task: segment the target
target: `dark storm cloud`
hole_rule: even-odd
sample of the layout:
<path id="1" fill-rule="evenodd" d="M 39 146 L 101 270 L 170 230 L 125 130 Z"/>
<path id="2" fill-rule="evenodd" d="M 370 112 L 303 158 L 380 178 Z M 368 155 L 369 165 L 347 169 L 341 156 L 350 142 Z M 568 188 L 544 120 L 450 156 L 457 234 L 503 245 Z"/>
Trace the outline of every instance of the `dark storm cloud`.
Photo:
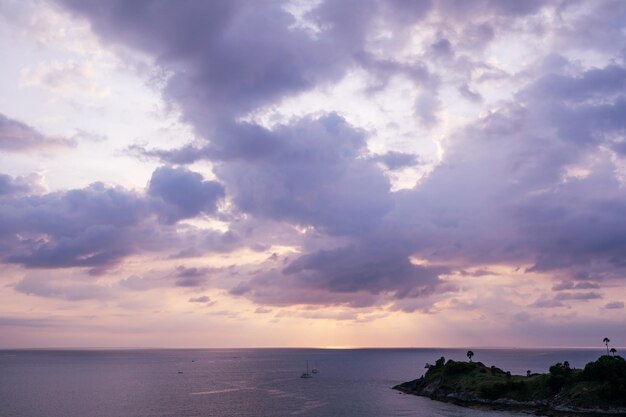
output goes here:
<path id="1" fill-rule="evenodd" d="M 21 152 L 41 150 L 48 150 L 56 148 L 64 148 L 71 147 L 75 145 L 74 141 L 68 139 L 51 137 L 46 136 L 35 129 L 22 122 L 9 118 L 0 112 L 0 150 L 7 152 Z"/>

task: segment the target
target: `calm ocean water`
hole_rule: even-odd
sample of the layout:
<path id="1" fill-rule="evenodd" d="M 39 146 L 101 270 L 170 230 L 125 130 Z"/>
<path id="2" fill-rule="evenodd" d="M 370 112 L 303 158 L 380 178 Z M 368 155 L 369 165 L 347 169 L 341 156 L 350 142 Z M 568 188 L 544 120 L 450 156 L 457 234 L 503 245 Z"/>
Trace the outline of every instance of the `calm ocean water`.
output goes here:
<path id="1" fill-rule="evenodd" d="M 393 385 L 421 376 L 425 362 L 433 362 L 442 355 L 448 358 L 464 360 L 465 350 L 437 349 L 372 349 L 350 350 L 288 349 L 216 349 L 210 350 L 24 350 L 0 351 L 0 417 L 128 417 L 151 416 L 159 417 L 308 416 L 392 417 L 397 416 L 434 417 L 515 416 L 520 414 L 471 410 L 418 397 L 400 394 L 390 389 Z M 552 363 L 568 360 L 572 366 L 580 367 L 602 354 L 602 348 L 593 350 L 545 350 L 473 349 L 476 360 L 524 375 L 527 369 L 544 373 Z M 306 359 L 312 364 L 316 361 L 320 372 L 311 379 L 299 378 L 306 366 Z"/>

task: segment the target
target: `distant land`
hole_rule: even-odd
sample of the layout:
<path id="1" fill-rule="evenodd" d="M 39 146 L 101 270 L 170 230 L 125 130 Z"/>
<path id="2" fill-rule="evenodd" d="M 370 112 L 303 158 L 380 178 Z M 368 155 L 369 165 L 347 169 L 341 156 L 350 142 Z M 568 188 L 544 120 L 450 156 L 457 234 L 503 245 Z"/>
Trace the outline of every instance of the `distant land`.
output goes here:
<path id="1" fill-rule="evenodd" d="M 393 388 L 404 393 L 428 397 L 434 400 L 452 403 L 468 407 L 528 412 L 536 415 L 551 416 L 626 416 L 626 362 L 623 357 L 616 355 L 604 355 L 595 361 L 589 363 L 582 369 L 571 368 L 568 362 L 558 363 L 549 368 L 549 373 L 544 374 L 528 373 L 524 376 L 516 375 L 493 366 L 487 366 L 480 362 L 471 362 L 472 353 L 468 351 L 469 362 L 447 360 L 442 356 L 434 365 L 426 364 L 428 369 L 425 375 L 415 380 L 397 385 Z"/>

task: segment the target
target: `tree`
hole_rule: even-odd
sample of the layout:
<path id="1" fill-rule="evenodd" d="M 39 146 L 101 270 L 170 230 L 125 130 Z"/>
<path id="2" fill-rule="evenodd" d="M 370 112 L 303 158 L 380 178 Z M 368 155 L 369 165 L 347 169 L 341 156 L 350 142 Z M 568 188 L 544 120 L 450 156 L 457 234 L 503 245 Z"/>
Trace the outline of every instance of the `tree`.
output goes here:
<path id="1" fill-rule="evenodd" d="M 607 351 L 607 356 L 609 356 L 609 351 L 608 344 L 610 341 L 611 340 L 607 337 L 606 336 L 603 340 L 604 344 L 605 343 Z"/>
<path id="2" fill-rule="evenodd" d="M 474 355 L 473 351 L 469 350 L 470 351 L 467 351 L 466 355 L 468 358 L 470 363 L 471 361 L 472 363 L 472 358 Z"/>
<path id="3" fill-rule="evenodd" d="M 610 351 L 610 352 L 613 356 L 614 358 L 616 353 L 617 352 L 615 348 L 611 348 Z"/>

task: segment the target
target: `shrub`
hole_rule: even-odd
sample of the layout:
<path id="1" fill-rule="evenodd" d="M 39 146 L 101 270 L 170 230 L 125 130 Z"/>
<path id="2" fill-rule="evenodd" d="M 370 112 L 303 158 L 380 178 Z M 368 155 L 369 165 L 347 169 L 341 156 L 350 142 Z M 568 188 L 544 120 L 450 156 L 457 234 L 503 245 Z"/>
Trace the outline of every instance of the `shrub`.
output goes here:
<path id="1" fill-rule="evenodd" d="M 553 393 L 559 392 L 566 384 L 572 380 L 573 372 L 568 363 L 563 364 L 561 363 L 557 363 L 549 368 L 549 377 L 547 382 L 548 386 Z"/>
<path id="2" fill-rule="evenodd" d="M 626 362 L 623 357 L 619 356 L 611 357 L 606 355 L 599 358 L 597 361 L 588 363 L 585 367 L 581 375 L 581 380 L 594 382 L 600 384 L 600 388 L 597 394 L 604 399 L 612 402 L 619 401 L 620 404 L 626 404 Z"/>
<path id="3" fill-rule="evenodd" d="M 445 375 L 449 376 L 454 375 L 462 374 L 470 372 L 475 368 L 475 364 L 470 363 L 466 362 L 457 362 L 450 360 L 446 363 L 444 370 Z"/>
<path id="4" fill-rule="evenodd" d="M 509 380 L 511 381 L 497 383 L 490 385 L 484 386 L 481 388 L 481 392 L 482 396 L 488 399 L 493 400 L 505 397 L 515 397 L 514 393 L 520 394 L 525 392 L 527 387 L 525 383 L 521 381 L 517 381 Z"/>

